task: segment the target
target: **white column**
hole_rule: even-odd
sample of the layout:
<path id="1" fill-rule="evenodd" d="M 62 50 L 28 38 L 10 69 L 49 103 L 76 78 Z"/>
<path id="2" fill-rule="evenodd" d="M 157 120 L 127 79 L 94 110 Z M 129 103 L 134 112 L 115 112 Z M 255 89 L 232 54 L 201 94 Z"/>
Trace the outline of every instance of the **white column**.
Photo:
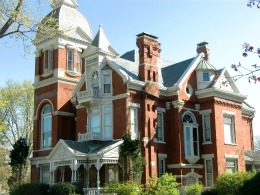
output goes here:
<path id="1" fill-rule="evenodd" d="M 100 159 L 97 159 L 96 165 L 97 173 L 97 188 L 99 192 L 100 186 L 100 176 L 99 172 L 100 168 Z"/>
<path id="2" fill-rule="evenodd" d="M 73 181 L 76 182 L 77 182 L 77 160 L 74 160 L 74 175 L 73 173 L 74 176 Z"/>

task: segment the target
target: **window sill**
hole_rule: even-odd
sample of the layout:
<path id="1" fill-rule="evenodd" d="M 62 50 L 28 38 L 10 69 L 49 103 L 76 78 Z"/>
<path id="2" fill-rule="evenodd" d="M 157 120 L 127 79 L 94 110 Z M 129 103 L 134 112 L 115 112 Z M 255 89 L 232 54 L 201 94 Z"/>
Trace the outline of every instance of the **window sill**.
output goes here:
<path id="1" fill-rule="evenodd" d="M 154 140 L 155 143 L 162 144 L 166 144 L 166 142 L 164 141 L 158 140 Z"/>
<path id="2" fill-rule="evenodd" d="M 203 142 L 202 145 L 207 145 L 212 144 L 212 142 Z"/>
<path id="3" fill-rule="evenodd" d="M 46 72 L 45 72 L 40 76 L 44 77 L 48 77 L 52 75 L 53 74 L 53 70 L 46 70 Z"/>
<path id="4" fill-rule="evenodd" d="M 33 150 L 33 152 L 37 152 L 50 150 L 54 148 L 50 147 L 47 147 L 49 148 L 42 148 L 38 150 Z"/>
<path id="5" fill-rule="evenodd" d="M 224 145 L 226 145 L 237 146 L 237 144 L 233 143 L 224 143 Z"/>
<path id="6" fill-rule="evenodd" d="M 66 70 L 65 72 L 67 72 L 65 73 L 73 77 L 77 77 L 81 76 L 81 74 L 77 72 L 73 71 Z"/>

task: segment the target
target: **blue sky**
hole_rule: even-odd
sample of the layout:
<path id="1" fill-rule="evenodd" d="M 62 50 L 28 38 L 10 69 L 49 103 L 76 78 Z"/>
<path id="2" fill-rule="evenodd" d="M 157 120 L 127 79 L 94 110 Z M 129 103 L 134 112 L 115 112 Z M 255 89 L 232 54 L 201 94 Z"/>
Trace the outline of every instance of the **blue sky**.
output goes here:
<path id="1" fill-rule="evenodd" d="M 247 7 L 247 0 L 142 0 L 76 0 L 79 5 L 78 10 L 88 19 L 93 31 L 93 36 L 96 34 L 99 24 L 102 24 L 105 33 L 114 49 L 120 54 L 130 50 L 136 48 L 136 35 L 142 32 L 146 32 L 157 36 L 162 48 L 161 57 L 178 62 L 196 56 L 196 44 L 204 41 L 208 42 L 211 50 L 211 64 L 217 68 L 230 67 L 231 64 L 240 62 L 244 65 L 259 64 L 259 57 L 251 55 L 247 58 L 242 57 L 242 43 L 247 42 L 260 47 L 260 28 L 258 24 L 260 16 L 260 9 Z M 21 42 L 8 39 L 0 40 L 0 55 L 1 61 L 0 82 L 0 86 L 3 86 L 6 80 L 11 79 L 15 81 L 33 80 L 34 76 L 34 55 L 24 56 L 23 47 Z M 246 77 L 236 83 L 241 92 L 248 95 L 248 103 L 257 109 L 254 126 L 255 134 L 260 135 L 260 107 L 258 93 L 260 90 L 260 83 L 256 84 L 248 84 Z M 237 73 L 230 69 L 229 71 L 232 76 Z M 50 7 L 46 6 L 44 9 L 50 11 Z"/>

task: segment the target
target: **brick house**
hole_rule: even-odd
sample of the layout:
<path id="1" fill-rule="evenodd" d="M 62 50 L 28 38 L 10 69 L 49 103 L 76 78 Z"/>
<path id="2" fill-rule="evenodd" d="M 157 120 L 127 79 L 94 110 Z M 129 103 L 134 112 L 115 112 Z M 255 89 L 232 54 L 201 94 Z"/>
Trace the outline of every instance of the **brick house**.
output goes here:
<path id="1" fill-rule="evenodd" d="M 31 173 L 32 181 L 52 184 L 65 181 L 78 181 L 86 188 L 95 190 L 112 181 L 120 181 L 124 173 L 118 162 L 120 147 L 122 143 L 122 136 L 125 131 L 130 131 L 133 139 L 140 139 L 142 153 L 146 161 L 142 182 L 146 182 L 147 178 L 159 176 L 166 172 L 172 173 L 182 185 L 191 185 L 199 180 L 206 186 L 211 186 L 219 175 L 226 171 L 232 172 L 246 170 L 244 151 L 253 149 L 253 139 L 252 119 L 254 115 L 254 109 L 245 102 L 247 96 L 241 93 L 231 78 L 226 68 L 217 70 L 210 62 L 210 50 L 206 42 L 198 43 L 194 57 L 177 63 L 160 58 L 161 47 L 157 37 L 146 33 L 138 33 L 136 41 L 137 48 L 120 56 L 109 42 L 101 25 L 96 35 L 92 38 L 92 30 L 84 16 L 77 11 L 77 4 L 75 0 L 54 0 L 53 9 L 51 13 L 59 21 L 59 31 L 55 36 L 45 37 L 38 34 L 34 42 L 36 49 L 35 72 L 35 112 L 33 138 L 33 156 L 31 160 Z"/>

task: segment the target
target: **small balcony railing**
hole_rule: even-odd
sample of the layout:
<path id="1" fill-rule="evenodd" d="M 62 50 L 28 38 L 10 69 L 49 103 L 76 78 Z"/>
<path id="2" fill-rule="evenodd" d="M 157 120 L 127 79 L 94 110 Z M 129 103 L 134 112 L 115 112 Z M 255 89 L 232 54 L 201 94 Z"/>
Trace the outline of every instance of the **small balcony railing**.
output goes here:
<path id="1" fill-rule="evenodd" d="M 79 133 L 78 136 L 78 140 L 79 142 L 84 141 L 96 140 L 100 140 L 102 138 L 101 133 L 87 132 L 89 133 L 82 133 L 84 134 Z"/>
<path id="2" fill-rule="evenodd" d="M 100 90 L 98 89 L 92 89 L 90 90 L 82 91 L 78 93 L 78 98 L 81 99 L 85 98 L 98 97 L 100 96 Z"/>

